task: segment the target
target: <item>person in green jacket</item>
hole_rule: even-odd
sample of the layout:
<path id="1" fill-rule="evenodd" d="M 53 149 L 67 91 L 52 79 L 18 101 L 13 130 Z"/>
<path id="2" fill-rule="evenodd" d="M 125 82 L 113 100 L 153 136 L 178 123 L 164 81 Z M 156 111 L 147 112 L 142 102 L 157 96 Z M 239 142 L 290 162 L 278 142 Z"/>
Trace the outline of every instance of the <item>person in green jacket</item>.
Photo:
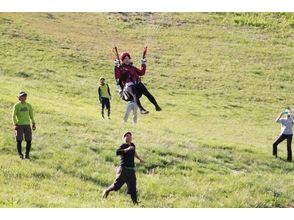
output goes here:
<path id="1" fill-rule="evenodd" d="M 30 154 L 32 138 L 31 121 L 32 123 L 32 129 L 34 130 L 36 129 L 36 125 L 34 119 L 32 106 L 28 103 L 26 102 L 27 96 L 28 95 L 24 92 L 20 92 L 18 95 L 19 102 L 14 105 L 13 108 L 12 115 L 12 119 L 16 133 L 17 150 L 19 155 L 20 159 L 24 159 L 24 155 L 22 153 L 22 146 L 23 135 L 25 138 L 26 144 L 26 148 L 25 159 L 30 159 Z"/>

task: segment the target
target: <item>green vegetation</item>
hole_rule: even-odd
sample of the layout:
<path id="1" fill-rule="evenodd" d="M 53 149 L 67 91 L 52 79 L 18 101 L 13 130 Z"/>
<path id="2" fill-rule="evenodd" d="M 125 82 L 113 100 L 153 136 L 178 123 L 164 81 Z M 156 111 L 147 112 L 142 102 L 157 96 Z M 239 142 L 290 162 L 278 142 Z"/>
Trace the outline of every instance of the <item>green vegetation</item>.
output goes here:
<path id="1" fill-rule="evenodd" d="M 294 104 L 291 93 L 294 89 L 293 79 L 294 14 L 280 13 L 139 13 L 0 13 L 0 114 L 2 124 L 0 128 L 0 207 L 133 207 L 125 187 L 117 193 L 111 193 L 107 200 L 101 199 L 101 192 L 115 179 L 115 167 L 120 162 L 114 152 L 121 142 L 121 134 L 128 130 L 133 131 L 138 152 L 148 163 L 139 166 L 137 173 L 140 207 L 294 207 L 294 165 L 286 162 L 286 144 L 279 145 L 279 159 L 271 157 L 272 142 L 279 132 L 279 125 L 274 123 L 275 116 L 286 106 Z M 149 44 L 147 73 L 143 80 L 163 108 L 163 112 L 156 112 L 146 98 L 142 98 L 142 102 L 151 113 L 147 116 L 139 116 L 137 126 L 121 123 L 126 104 L 115 93 L 111 52 L 113 41 L 121 51 L 127 50 L 131 53 L 134 63 L 138 64 L 146 38 Z M 11 119 L 11 110 L 20 89 L 28 93 L 28 102 L 34 106 L 37 130 L 33 135 L 32 161 L 20 161 L 17 156 Z M 97 103 L 97 86 L 101 74 L 107 79 L 113 94 L 111 120 L 101 120 Z"/>

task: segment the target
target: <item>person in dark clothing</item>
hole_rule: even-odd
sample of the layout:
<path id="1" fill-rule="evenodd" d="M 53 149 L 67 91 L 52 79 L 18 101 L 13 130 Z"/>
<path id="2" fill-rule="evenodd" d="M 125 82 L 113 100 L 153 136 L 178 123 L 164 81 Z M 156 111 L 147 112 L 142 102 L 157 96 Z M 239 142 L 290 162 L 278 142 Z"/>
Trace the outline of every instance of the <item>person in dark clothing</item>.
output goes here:
<path id="1" fill-rule="evenodd" d="M 110 90 L 108 84 L 105 83 L 105 79 L 104 77 L 100 77 L 100 86 L 98 88 L 98 95 L 101 106 L 101 114 L 103 119 L 104 117 L 104 108 L 106 107 L 108 115 L 108 119 L 110 119 L 110 103 L 111 95 Z"/>
<path id="2" fill-rule="evenodd" d="M 146 96 L 151 103 L 155 106 L 156 111 L 161 111 L 161 109 L 155 99 L 145 86 L 141 81 L 140 76 L 141 76 L 145 75 L 146 69 L 146 60 L 144 59 L 141 60 L 141 69 L 134 67 L 131 61 L 130 53 L 124 52 L 121 55 L 121 59 L 122 65 L 119 65 L 120 62 L 117 59 L 115 62 L 115 77 L 117 81 L 117 83 L 120 87 L 123 95 L 128 96 L 128 95 L 132 97 L 134 101 L 140 109 L 140 113 L 145 114 L 149 113 L 143 107 L 140 101 L 140 96 L 141 98 L 142 94 Z M 124 100 L 128 101 L 128 99 Z"/>
<path id="3" fill-rule="evenodd" d="M 136 151 L 136 147 L 132 141 L 132 136 L 131 132 L 126 132 L 123 136 L 124 140 L 125 144 L 124 142 L 117 150 L 115 154 L 121 156 L 120 165 L 117 170 L 116 178 L 113 184 L 108 187 L 103 193 L 103 198 L 107 198 L 110 192 L 119 190 L 126 182 L 128 189 L 128 195 L 129 193 L 134 204 L 138 204 L 137 195 L 136 183 L 135 166 L 134 158 L 136 158 L 142 163 L 144 163 L 144 160 L 140 158 Z"/>
<path id="4" fill-rule="evenodd" d="M 293 134 L 292 128 L 294 121 L 291 109 L 288 107 L 287 109 L 280 113 L 281 114 L 277 117 L 276 122 L 281 123 L 281 132 L 279 136 L 273 144 L 273 154 L 276 158 L 277 156 L 277 148 L 278 144 L 285 140 L 286 138 L 287 142 L 287 161 L 291 162 L 292 160 L 292 154 L 291 145 Z M 282 118 L 283 115 L 287 117 Z"/>

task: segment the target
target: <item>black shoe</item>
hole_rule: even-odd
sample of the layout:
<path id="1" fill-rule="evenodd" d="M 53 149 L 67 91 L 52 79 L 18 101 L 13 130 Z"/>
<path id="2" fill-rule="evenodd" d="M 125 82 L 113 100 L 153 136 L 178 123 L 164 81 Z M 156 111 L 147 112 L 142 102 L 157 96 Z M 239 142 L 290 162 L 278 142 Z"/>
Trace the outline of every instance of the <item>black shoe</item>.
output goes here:
<path id="1" fill-rule="evenodd" d="M 143 109 L 139 111 L 141 112 L 139 113 L 144 114 L 148 114 L 150 112 L 144 109 Z"/>
<path id="2" fill-rule="evenodd" d="M 288 162 L 292 162 L 292 159 L 287 159 Z"/>
<path id="3" fill-rule="evenodd" d="M 108 197 L 109 193 L 109 191 L 108 190 L 104 190 L 103 195 L 102 193 L 102 197 L 106 199 Z"/>
<path id="4" fill-rule="evenodd" d="M 158 106 L 154 109 L 157 111 L 161 111 L 162 109 Z"/>
<path id="5" fill-rule="evenodd" d="M 25 155 L 25 159 L 28 160 L 30 160 L 30 156 L 29 155 Z"/>
<path id="6" fill-rule="evenodd" d="M 24 158 L 23 154 L 20 154 L 19 157 L 22 161 Z"/>

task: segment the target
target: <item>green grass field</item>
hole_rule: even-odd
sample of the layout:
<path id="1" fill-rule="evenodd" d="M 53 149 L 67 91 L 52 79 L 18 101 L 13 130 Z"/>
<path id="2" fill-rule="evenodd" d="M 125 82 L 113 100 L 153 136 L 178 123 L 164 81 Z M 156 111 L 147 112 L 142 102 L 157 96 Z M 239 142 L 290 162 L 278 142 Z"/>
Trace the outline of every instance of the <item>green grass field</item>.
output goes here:
<path id="1" fill-rule="evenodd" d="M 294 207 L 294 165 L 286 161 L 286 143 L 279 145 L 279 159 L 272 158 L 272 143 L 279 133 L 281 127 L 273 121 L 286 105 L 294 106 L 294 101 L 292 97 L 294 60 L 294 13 L 280 13 L 77 13 L 0 13 L 0 115 L 1 119 L 0 136 L 0 207 L 133 207 L 125 186 L 118 192 L 112 192 L 107 200 L 101 198 L 102 190 L 113 182 L 119 158 L 115 156 L 115 150 L 122 143 L 121 134 L 128 130 L 133 132 L 138 154 L 147 161 L 145 165 L 137 164 L 137 175 L 140 207 Z M 115 90 L 111 49 L 114 42 L 120 51 L 129 50 L 135 65 L 138 66 L 146 38 L 149 44 L 147 71 L 143 81 L 162 107 L 163 112 L 156 112 L 146 98 L 142 97 L 142 103 L 151 113 L 146 116 L 139 115 L 137 126 L 132 125 L 131 117 L 126 125 L 121 121 L 127 104 L 120 100 Z M 32 161 L 20 161 L 17 156 L 11 117 L 12 106 L 17 102 L 16 94 L 23 89 L 28 93 L 28 102 L 34 106 L 37 129 L 33 136 Z M 100 75 L 106 78 L 113 94 L 111 120 L 103 120 L 100 116 L 97 98 L 97 88 Z"/>

